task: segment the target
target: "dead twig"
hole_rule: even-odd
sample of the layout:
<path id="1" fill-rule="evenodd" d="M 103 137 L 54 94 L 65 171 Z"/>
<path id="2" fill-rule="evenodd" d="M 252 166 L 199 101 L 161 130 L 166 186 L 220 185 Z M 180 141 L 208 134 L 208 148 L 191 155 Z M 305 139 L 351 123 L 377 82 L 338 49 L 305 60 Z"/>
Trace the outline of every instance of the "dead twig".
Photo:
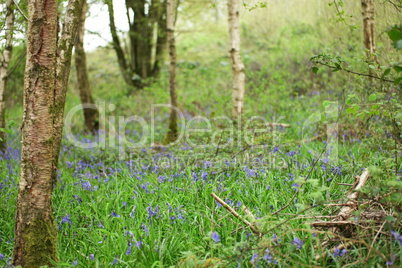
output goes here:
<path id="1" fill-rule="evenodd" d="M 262 234 L 256 227 L 256 226 L 245 219 L 240 215 L 231 207 L 214 193 L 211 193 L 211 196 L 227 210 L 233 215 L 240 220 L 245 224 L 252 230 L 254 234 L 258 235 L 260 238 L 262 235 Z"/>

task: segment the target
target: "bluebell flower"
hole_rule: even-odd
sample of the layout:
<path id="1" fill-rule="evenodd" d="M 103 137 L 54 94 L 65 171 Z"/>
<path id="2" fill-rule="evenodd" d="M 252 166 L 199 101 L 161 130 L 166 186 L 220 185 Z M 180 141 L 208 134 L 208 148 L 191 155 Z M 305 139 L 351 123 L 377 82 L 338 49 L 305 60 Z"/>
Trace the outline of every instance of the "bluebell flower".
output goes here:
<path id="1" fill-rule="evenodd" d="M 211 236 L 213 240 L 215 243 L 219 243 L 221 241 L 220 237 L 218 233 L 214 231 L 215 232 L 212 232 Z"/>
<path id="2" fill-rule="evenodd" d="M 193 181 L 195 182 L 199 180 L 199 179 L 196 173 L 194 172 L 192 172 Z"/>
<path id="3" fill-rule="evenodd" d="M 118 264 L 118 262 L 117 255 L 111 264 L 112 265 Z"/>
<path id="4" fill-rule="evenodd" d="M 272 259 L 272 255 L 271 257 L 269 249 L 266 249 L 263 257 L 263 260 L 268 261 L 266 262 L 270 263 Z"/>
<path id="5" fill-rule="evenodd" d="M 269 249 L 266 249 L 263 257 L 263 260 L 270 264 L 270 263 L 277 264 L 277 261 L 275 260 L 273 260 L 273 258 L 271 254 L 270 253 Z"/>
<path id="6" fill-rule="evenodd" d="M 243 170 L 246 172 L 247 176 L 252 177 L 256 176 L 256 171 L 247 167 L 248 166 L 244 166 Z"/>
<path id="7" fill-rule="evenodd" d="M 299 250 L 301 249 L 303 245 L 303 241 L 296 237 L 295 237 L 293 241 L 293 244 L 296 245 Z"/>
<path id="8" fill-rule="evenodd" d="M 61 224 L 68 223 L 71 225 L 72 223 L 70 216 L 71 215 L 67 215 L 63 217 L 61 223 Z"/>
<path id="9" fill-rule="evenodd" d="M 2 255 L 0 252 L 0 260 L 4 260 L 5 257 L 3 253 Z"/>
<path id="10" fill-rule="evenodd" d="M 298 191 L 298 189 L 297 188 L 301 186 L 297 183 L 293 183 L 295 184 L 292 184 L 293 189 L 296 191 Z"/>
<path id="11" fill-rule="evenodd" d="M 126 252 L 126 255 L 131 255 L 132 251 L 132 244 L 129 240 L 128 242 L 128 248 Z"/>
<path id="12" fill-rule="evenodd" d="M 141 248 L 143 244 L 144 243 L 140 240 L 142 239 L 139 240 L 135 242 L 135 246 L 139 249 L 141 249 Z"/>
<path id="13" fill-rule="evenodd" d="M 82 181 L 81 183 L 84 190 L 92 191 L 90 190 L 92 190 L 92 186 L 90 182 L 88 181 Z"/>
<path id="14" fill-rule="evenodd" d="M 201 175 L 203 181 L 206 181 L 207 177 L 208 177 L 208 173 L 204 171 L 203 171 Z"/>
<path id="15" fill-rule="evenodd" d="M 159 176 L 158 178 L 158 182 L 161 183 L 163 183 L 166 179 L 166 177 L 164 176 Z"/>
<path id="16" fill-rule="evenodd" d="M 277 236 L 275 232 L 272 236 L 272 240 L 276 246 L 281 240 L 281 239 L 277 237 Z"/>
<path id="17" fill-rule="evenodd" d="M 72 263 L 72 265 L 71 263 L 72 267 L 74 267 L 78 265 L 78 262 L 76 258 Z"/>
<path id="18" fill-rule="evenodd" d="M 393 265 L 396 258 L 396 255 L 393 255 L 391 261 L 387 261 L 386 264 L 388 266 L 392 266 Z"/>
<path id="19" fill-rule="evenodd" d="M 394 236 L 395 240 L 394 240 L 395 242 L 399 241 L 400 246 L 402 246 L 402 235 L 395 231 L 391 231 L 392 236 Z"/>
<path id="20" fill-rule="evenodd" d="M 345 248 L 341 250 L 338 248 L 337 247 L 332 255 L 335 257 L 340 257 L 344 256 L 347 252 L 347 250 Z"/>
<path id="21" fill-rule="evenodd" d="M 172 213 L 173 211 L 173 210 L 170 204 L 168 203 L 165 204 L 169 207 L 168 208 L 169 213 Z"/>
<path id="22" fill-rule="evenodd" d="M 211 167 L 211 162 L 209 161 L 205 161 L 204 164 L 204 168 L 206 168 L 206 169 Z"/>
<path id="23" fill-rule="evenodd" d="M 111 215 L 113 217 L 119 218 L 122 216 L 118 215 L 114 210 Z"/>
<path id="24" fill-rule="evenodd" d="M 147 236 L 149 235 L 149 231 L 148 227 L 144 224 L 142 224 L 141 227 L 145 233 L 146 237 Z"/>
<path id="25" fill-rule="evenodd" d="M 89 257 L 90 260 L 94 260 L 94 254 L 90 254 Z"/>
<path id="26" fill-rule="evenodd" d="M 254 253 L 251 258 L 251 263 L 254 264 L 258 261 L 258 253 Z"/>

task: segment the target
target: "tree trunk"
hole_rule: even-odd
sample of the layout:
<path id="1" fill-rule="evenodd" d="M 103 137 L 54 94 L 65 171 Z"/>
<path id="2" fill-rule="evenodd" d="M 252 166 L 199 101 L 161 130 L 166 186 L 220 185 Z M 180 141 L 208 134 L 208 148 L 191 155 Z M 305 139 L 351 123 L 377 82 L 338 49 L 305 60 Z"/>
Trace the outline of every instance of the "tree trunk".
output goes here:
<path id="1" fill-rule="evenodd" d="M 58 45 L 58 53 L 56 69 L 56 80 L 55 103 L 54 114 L 53 137 L 53 183 L 56 183 L 58 161 L 62 138 L 63 130 L 64 109 L 67 90 L 67 86 L 71 63 L 71 59 L 72 51 L 78 27 L 78 23 L 81 13 L 84 0 L 69 0 L 66 11 L 66 16 L 63 25 L 61 36 Z"/>
<path id="2" fill-rule="evenodd" d="M 94 104 L 93 98 L 91 93 L 89 80 L 88 76 L 86 58 L 86 54 L 84 48 L 85 19 L 86 19 L 87 4 L 85 0 L 82 12 L 80 17 L 78 30 L 77 35 L 75 42 L 75 64 L 77 75 L 77 79 L 79 91 L 81 102 L 83 106 L 83 110 L 85 122 L 85 126 L 88 131 L 94 134 L 99 130 L 99 124 L 98 117 L 99 113 Z"/>
<path id="3" fill-rule="evenodd" d="M 5 118 L 5 93 L 7 84 L 8 74 L 8 69 L 9 63 L 11 59 L 13 46 L 12 43 L 13 34 L 14 16 L 14 10 L 15 6 L 13 0 L 7 0 L 6 7 L 5 35 L 5 45 L 2 58 L 0 64 L 0 129 L 6 129 Z M 5 132 L 0 130 L 0 151 L 6 150 L 6 137 Z"/>
<path id="4" fill-rule="evenodd" d="M 367 59 L 371 62 L 376 62 L 378 61 L 377 57 L 373 54 L 376 52 L 375 39 L 374 24 L 375 26 L 374 15 L 374 0 L 363 0 L 361 1 L 362 5 L 363 27 L 363 41 L 367 54 Z"/>
<path id="5" fill-rule="evenodd" d="M 22 135 L 21 169 L 17 205 L 15 231 L 15 243 L 13 261 L 13 265 L 34 268 L 44 266 L 55 267 L 54 262 L 58 262 L 57 251 L 57 233 L 53 218 L 53 212 L 51 199 L 53 186 L 52 181 L 56 173 L 61 138 L 66 85 L 70 67 L 72 46 L 83 1 L 79 0 L 69 0 L 62 35 L 57 46 L 58 26 L 57 0 L 31 0 L 28 5 L 27 57 L 24 86 L 24 111 L 21 131 Z"/>
<path id="6" fill-rule="evenodd" d="M 108 6 L 109 19 L 110 23 L 109 24 L 113 42 L 113 46 L 116 53 L 120 70 L 127 85 L 131 86 L 135 86 L 132 78 L 133 76 L 131 69 L 127 64 L 126 58 L 120 43 L 117 33 L 117 29 L 115 25 L 114 13 L 113 2 L 112 0 L 106 0 L 107 8 Z"/>
<path id="7" fill-rule="evenodd" d="M 117 31 L 114 20 L 113 0 L 106 0 L 109 12 L 110 28 L 113 40 L 113 46 L 117 56 L 120 70 L 126 83 L 137 88 L 141 88 L 145 85 L 144 81 L 148 78 L 153 77 L 158 75 L 160 68 L 160 62 L 162 58 L 166 41 L 166 0 L 153 1 L 137 0 L 126 0 L 126 9 L 129 26 L 129 47 L 125 50 L 129 53 L 124 52 L 117 34 Z M 153 34 L 154 24 L 157 24 L 157 35 L 155 39 Z M 134 17 L 130 16 L 130 11 L 134 12 Z M 153 57 L 153 51 L 155 51 L 155 57 Z M 153 49 L 154 45 L 157 48 Z"/>
<path id="8" fill-rule="evenodd" d="M 171 102 L 172 107 L 169 119 L 169 129 L 164 141 L 165 145 L 176 141 L 178 136 L 177 112 L 173 108 L 177 107 L 176 79 L 176 52 L 174 32 L 174 0 L 167 0 L 167 32 L 169 47 L 170 62 L 169 71 L 170 76 L 169 77 L 169 82 Z"/>
<path id="9" fill-rule="evenodd" d="M 158 11 L 157 22 L 157 33 L 156 44 L 155 61 L 153 65 L 152 76 L 157 76 L 160 71 L 161 67 L 161 65 L 163 62 L 163 57 L 167 40 L 167 35 L 166 31 L 167 27 L 167 18 L 164 18 L 165 14 L 167 14 L 167 6 L 166 1 L 162 1 L 157 7 Z"/>
<path id="10" fill-rule="evenodd" d="M 24 107 L 22 132 L 21 173 L 19 184 L 19 189 L 17 206 L 15 236 L 16 234 L 13 264 L 25 267 L 39 267 L 44 265 L 53 266 L 52 261 L 57 261 L 57 233 L 53 218 L 53 214 L 51 198 L 52 192 L 52 184 L 53 128 L 53 119 L 52 110 L 54 109 L 56 53 L 57 43 L 57 0 L 37 0 L 29 2 L 28 9 L 29 16 L 27 38 L 27 56 L 24 86 Z"/>
<path id="11" fill-rule="evenodd" d="M 238 0 L 228 0 L 228 10 L 229 32 L 229 39 L 230 47 L 229 49 L 232 68 L 233 78 L 232 108 L 232 116 L 234 120 L 237 120 L 243 112 L 244 101 L 245 87 L 245 68 L 241 58 L 240 51 L 240 30 L 239 13 L 239 9 Z"/>

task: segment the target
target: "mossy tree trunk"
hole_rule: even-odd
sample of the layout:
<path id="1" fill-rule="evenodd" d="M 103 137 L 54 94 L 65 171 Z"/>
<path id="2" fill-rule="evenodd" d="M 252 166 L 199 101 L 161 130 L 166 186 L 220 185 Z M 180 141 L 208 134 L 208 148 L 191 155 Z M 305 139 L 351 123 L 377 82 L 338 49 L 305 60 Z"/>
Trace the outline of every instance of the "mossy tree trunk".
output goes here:
<path id="1" fill-rule="evenodd" d="M 0 64 L 0 129 L 5 129 L 6 126 L 5 121 L 5 102 L 6 104 L 5 95 L 7 85 L 8 73 L 9 69 L 8 69 L 11 59 L 13 46 L 12 42 L 13 36 L 13 29 L 15 17 L 14 16 L 14 10 L 15 6 L 13 0 L 7 0 L 6 7 L 5 33 L 5 44 Z M 0 151 L 6 150 L 6 137 L 5 132 L 0 130 Z"/>
<path id="2" fill-rule="evenodd" d="M 53 217 L 52 200 L 53 179 L 57 168 L 57 160 L 54 155 L 59 153 L 62 129 L 58 124 L 63 117 L 64 101 L 60 96 L 63 91 L 65 96 L 66 81 L 59 80 L 68 78 L 71 56 L 71 49 L 69 45 L 74 39 L 82 6 L 83 0 L 69 0 L 62 35 L 58 43 L 58 19 L 57 0 L 31 0 L 28 5 L 27 53 L 24 87 L 24 109 L 21 133 L 22 135 L 21 171 L 18 194 L 15 230 L 15 243 L 13 261 L 13 265 L 34 268 L 44 266 L 55 267 L 54 263 L 58 261 L 57 250 L 57 232 Z"/>
<path id="3" fill-rule="evenodd" d="M 169 119 L 169 128 L 164 141 L 165 145 L 176 141 L 178 137 L 177 113 L 174 108 L 177 107 L 176 77 L 176 52 L 174 32 L 174 22 L 175 18 L 174 13 L 174 0 L 167 0 L 167 32 L 169 47 L 170 62 L 169 71 L 169 83 L 171 103 L 172 108 Z"/>
<path id="4" fill-rule="evenodd" d="M 374 15 L 375 11 L 374 10 L 374 0 L 362 0 L 361 2 L 362 6 L 363 26 L 363 41 L 367 54 L 367 58 L 369 62 L 377 62 L 378 60 L 375 54 L 376 53 L 375 38 L 375 33 L 374 29 L 375 24 Z"/>
<path id="5" fill-rule="evenodd" d="M 83 106 L 83 110 L 86 130 L 94 134 L 99 130 L 99 114 L 98 110 L 95 105 L 91 92 L 87 69 L 86 54 L 84 48 L 84 41 L 85 25 L 87 6 L 86 0 L 85 0 L 82 12 L 80 17 L 78 30 L 77 35 L 75 42 L 75 65 L 77 74 L 77 78 L 78 86 L 81 102 Z"/>
<path id="6" fill-rule="evenodd" d="M 157 76 L 160 70 L 160 66 L 163 56 L 166 40 L 166 0 L 154 0 L 150 1 L 142 0 L 126 0 L 126 8 L 129 27 L 129 31 L 128 35 L 129 41 L 129 46 L 124 50 L 120 42 L 115 24 L 113 4 L 113 0 L 105 0 L 108 7 L 110 24 L 110 29 L 112 36 L 113 44 L 118 60 L 119 67 L 125 81 L 129 85 L 138 88 L 143 88 L 145 79 L 152 77 Z M 156 28 L 156 38 L 153 34 L 155 26 Z"/>
<path id="7" fill-rule="evenodd" d="M 245 67 L 242 61 L 240 51 L 240 28 L 239 9 L 239 5 L 238 0 L 228 0 L 228 8 L 229 42 L 229 49 L 232 69 L 233 77 L 233 82 L 232 86 L 233 90 L 232 95 L 232 116 L 233 120 L 238 120 L 241 115 L 243 111 L 244 104 L 245 86 Z"/>

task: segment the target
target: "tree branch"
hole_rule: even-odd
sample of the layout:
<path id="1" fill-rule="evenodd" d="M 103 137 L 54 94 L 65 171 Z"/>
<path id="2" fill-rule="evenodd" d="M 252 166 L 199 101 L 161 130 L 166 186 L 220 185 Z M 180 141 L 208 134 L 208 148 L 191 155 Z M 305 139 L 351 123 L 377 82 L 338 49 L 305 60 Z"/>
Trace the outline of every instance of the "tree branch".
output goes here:
<path id="1" fill-rule="evenodd" d="M 368 77 L 378 79 L 387 82 L 394 83 L 394 80 L 385 79 L 374 75 L 368 74 L 360 73 L 346 69 L 341 68 L 334 66 L 328 64 L 320 61 L 317 61 L 313 63 L 320 64 L 329 68 L 333 69 L 337 69 L 342 70 L 348 73 L 350 73 L 356 75 Z"/>
<path id="2" fill-rule="evenodd" d="M 16 1 L 17 0 L 13 0 L 13 1 L 19 12 L 25 19 L 27 22 L 28 20 L 28 18 L 27 17 L 20 8 Z"/>

